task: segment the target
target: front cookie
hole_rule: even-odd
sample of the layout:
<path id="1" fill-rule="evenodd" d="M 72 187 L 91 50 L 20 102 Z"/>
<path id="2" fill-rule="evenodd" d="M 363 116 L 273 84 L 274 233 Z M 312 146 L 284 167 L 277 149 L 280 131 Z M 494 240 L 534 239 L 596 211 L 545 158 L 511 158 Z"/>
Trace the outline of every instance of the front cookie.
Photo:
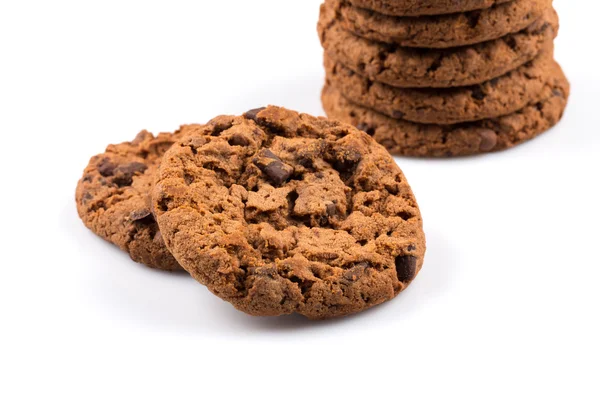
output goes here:
<path id="1" fill-rule="evenodd" d="M 425 250 L 425 241 L 419 208 L 403 174 L 387 151 L 364 133 L 348 125 L 300 114 L 279 107 L 270 107 L 246 113 L 243 117 L 219 117 L 210 122 L 198 135 L 191 136 L 173 146 L 165 155 L 158 174 L 153 199 L 157 220 L 169 248 L 188 272 L 218 296 L 250 315 L 268 316 L 297 313 L 316 320 L 355 313 L 394 298 L 410 284 L 421 269 Z"/>

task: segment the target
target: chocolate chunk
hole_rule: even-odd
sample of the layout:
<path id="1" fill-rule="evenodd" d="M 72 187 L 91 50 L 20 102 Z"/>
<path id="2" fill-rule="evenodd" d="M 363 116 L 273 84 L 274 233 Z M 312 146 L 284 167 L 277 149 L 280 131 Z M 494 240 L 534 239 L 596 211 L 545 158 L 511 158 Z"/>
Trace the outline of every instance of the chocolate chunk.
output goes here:
<path id="1" fill-rule="evenodd" d="M 396 258 L 395 263 L 398 280 L 403 283 L 407 283 L 413 280 L 416 274 L 417 264 L 417 258 L 413 256 L 404 255 L 406 256 L 400 256 Z"/>
<path id="2" fill-rule="evenodd" d="M 130 220 L 133 221 L 140 221 L 152 216 L 151 210 L 147 208 L 143 208 L 145 209 L 136 210 L 130 213 Z"/>
<path id="3" fill-rule="evenodd" d="M 268 158 L 274 160 L 281 161 L 281 159 L 277 156 L 269 149 L 266 149 L 262 151 L 258 154 L 262 157 Z"/>
<path id="4" fill-rule="evenodd" d="M 133 177 L 138 173 L 142 173 L 148 168 L 145 164 L 138 162 L 132 162 L 127 164 L 122 165 L 114 169 L 113 173 L 114 177 L 113 182 L 121 187 L 131 185 L 133 181 Z"/>
<path id="5" fill-rule="evenodd" d="M 412 244 L 408 246 L 408 251 L 412 251 L 416 250 L 416 246 Z"/>
<path id="6" fill-rule="evenodd" d="M 264 110 L 265 110 L 265 107 L 260 107 L 262 108 L 258 108 L 247 111 L 243 116 L 244 116 L 244 118 L 256 121 L 259 113 Z"/>
<path id="7" fill-rule="evenodd" d="M 83 182 L 91 183 L 93 180 L 93 176 L 91 175 L 85 175 L 82 179 Z"/>
<path id="8" fill-rule="evenodd" d="M 337 215 L 337 208 L 335 204 L 333 203 L 328 203 L 326 207 L 327 215 L 331 217 Z"/>
<path id="9" fill-rule="evenodd" d="M 81 200 L 82 204 L 86 204 L 87 203 L 91 200 L 93 199 L 93 197 L 91 193 L 87 192 L 86 191 L 83 195 Z"/>
<path id="10" fill-rule="evenodd" d="M 116 165 L 107 158 L 103 158 L 100 162 L 97 167 L 98 171 L 103 177 L 107 177 L 112 176 L 116 167 Z"/>
<path id="11" fill-rule="evenodd" d="M 356 126 L 357 128 L 358 129 L 367 133 L 368 135 L 373 136 L 375 133 L 375 128 L 372 127 L 365 123 L 361 123 Z"/>
<path id="12" fill-rule="evenodd" d="M 481 101 L 482 100 L 486 97 L 486 95 L 480 86 L 477 86 L 472 89 L 471 95 L 473 99 Z"/>
<path id="13" fill-rule="evenodd" d="M 244 136 L 240 134 L 234 134 L 228 141 L 229 144 L 233 146 L 248 146 L 249 142 L 249 140 Z"/>
<path id="14" fill-rule="evenodd" d="M 270 149 L 264 149 L 258 153 L 258 157 L 253 160 L 254 164 L 265 174 L 268 180 L 276 186 L 280 186 L 291 178 L 294 172 L 293 167 L 283 163 L 280 158 L 273 153 Z"/>
<path id="15" fill-rule="evenodd" d="M 480 150 L 485 152 L 493 150 L 496 146 L 498 141 L 498 137 L 496 133 L 492 130 L 486 129 L 479 132 L 481 137 Z"/>
<path id="16" fill-rule="evenodd" d="M 280 161 L 273 161 L 261 169 L 262 171 L 273 184 L 277 186 L 280 186 L 288 180 L 291 176 L 293 172 L 293 168 L 285 164 Z"/>
<path id="17" fill-rule="evenodd" d="M 365 270 L 369 268 L 369 264 L 366 262 L 360 262 L 349 269 L 345 272 L 343 276 L 346 280 L 354 282 L 358 280 L 365 272 Z"/>
<path id="18" fill-rule="evenodd" d="M 357 150 L 351 149 L 346 149 L 336 153 L 331 161 L 333 167 L 339 172 L 344 173 L 353 171 L 361 160 L 363 156 Z"/>

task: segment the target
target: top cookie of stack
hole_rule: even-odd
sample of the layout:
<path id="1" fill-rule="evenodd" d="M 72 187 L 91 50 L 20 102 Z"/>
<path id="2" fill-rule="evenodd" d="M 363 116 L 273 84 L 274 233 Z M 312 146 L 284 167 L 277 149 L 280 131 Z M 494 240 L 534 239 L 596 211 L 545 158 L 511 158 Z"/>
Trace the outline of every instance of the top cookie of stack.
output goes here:
<path id="1" fill-rule="evenodd" d="M 324 49 L 327 79 L 322 98 L 328 116 L 352 123 L 364 130 L 393 152 L 413 156 L 456 156 L 502 150 L 537 136 L 557 123 L 564 111 L 569 93 L 569 84 L 560 67 L 553 59 L 553 41 L 558 31 L 558 18 L 550 0 L 360 0 L 326 0 L 322 6 L 318 29 Z"/>

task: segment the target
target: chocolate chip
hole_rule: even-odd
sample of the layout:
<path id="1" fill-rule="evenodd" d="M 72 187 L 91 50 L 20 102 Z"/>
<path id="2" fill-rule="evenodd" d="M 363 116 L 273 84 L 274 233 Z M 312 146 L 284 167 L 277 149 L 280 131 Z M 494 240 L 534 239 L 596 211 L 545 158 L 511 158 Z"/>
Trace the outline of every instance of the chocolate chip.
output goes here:
<path id="1" fill-rule="evenodd" d="M 259 113 L 267 108 L 265 107 L 260 107 L 262 108 L 258 108 L 250 110 L 243 114 L 244 118 L 256 121 Z"/>
<path id="2" fill-rule="evenodd" d="M 493 150 L 496 146 L 498 141 L 498 136 L 493 130 L 486 129 L 479 132 L 481 139 L 480 146 L 480 150 L 485 152 Z"/>
<path id="3" fill-rule="evenodd" d="M 346 149 L 345 151 L 341 151 L 334 155 L 334 159 L 332 161 L 333 168 L 340 172 L 344 173 L 353 171 L 361 160 L 362 156 L 359 152 L 353 149 Z"/>
<path id="4" fill-rule="evenodd" d="M 132 162 L 127 164 L 121 165 L 114 169 L 113 173 L 114 177 L 113 182 L 121 187 L 131 185 L 133 181 L 133 177 L 138 173 L 142 173 L 148 168 L 145 164 L 138 162 Z"/>
<path id="5" fill-rule="evenodd" d="M 505 37 L 505 41 L 508 46 L 513 50 L 516 50 L 518 44 L 517 43 L 516 39 L 512 35 L 511 37 L 510 35 Z"/>
<path id="6" fill-rule="evenodd" d="M 563 92 L 557 89 L 553 89 L 552 92 L 552 94 L 556 97 L 564 97 L 564 96 Z"/>
<path id="7" fill-rule="evenodd" d="M 193 175 L 186 173 L 184 175 L 184 182 L 188 185 L 190 185 L 195 182 L 195 177 Z"/>
<path id="8" fill-rule="evenodd" d="M 479 11 L 474 11 L 472 12 L 467 14 L 469 25 L 472 29 L 476 28 L 479 23 L 481 16 L 481 12 Z"/>
<path id="9" fill-rule="evenodd" d="M 212 124 L 212 129 L 211 136 L 216 137 L 220 136 L 222 132 L 223 132 L 233 127 L 233 123 L 230 121 L 213 121 Z"/>
<path id="10" fill-rule="evenodd" d="M 416 246 L 412 244 L 408 246 L 408 251 L 412 251 L 416 250 Z"/>
<path id="11" fill-rule="evenodd" d="M 281 159 L 277 156 L 269 149 L 264 149 L 259 154 L 261 157 L 265 157 L 271 159 L 279 161 L 281 161 Z"/>
<path id="12" fill-rule="evenodd" d="M 360 278 L 363 274 L 364 276 L 365 270 L 369 268 L 369 264 L 366 262 L 360 262 L 349 269 L 343 274 L 343 278 L 347 279 L 346 280 L 354 282 L 360 279 Z"/>
<path id="13" fill-rule="evenodd" d="M 472 89 L 471 95 L 475 100 L 479 100 L 479 101 L 483 100 L 486 96 L 486 95 L 480 86 L 477 86 Z"/>
<path id="14" fill-rule="evenodd" d="M 357 128 L 358 129 L 367 133 L 368 135 L 373 136 L 375 135 L 375 128 L 372 127 L 365 123 L 361 123 L 356 126 Z"/>
<path id="15" fill-rule="evenodd" d="M 393 118 L 398 119 L 402 119 L 405 115 L 406 114 L 400 111 L 396 111 L 396 110 L 392 112 L 392 114 Z"/>
<path id="16" fill-rule="evenodd" d="M 396 258 L 395 263 L 398 280 L 403 283 L 407 283 L 413 280 L 416 274 L 417 264 L 417 258 L 413 256 L 404 255 Z"/>
<path id="17" fill-rule="evenodd" d="M 121 165 L 114 170 L 114 174 L 118 174 L 121 173 L 125 175 L 129 175 L 133 176 L 137 173 L 142 173 L 148 168 L 145 164 L 138 162 L 132 162 L 127 164 Z"/>
<path id="18" fill-rule="evenodd" d="M 335 204 L 333 203 L 328 203 L 326 207 L 327 215 L 330 217 L 337 215 L 337 208 Z"/>
<path id="19" fill-rule="evenodd" d="M 88 202 L 93 199 L 93 197 L 91 193 L 87 192 L 85 192 L 82 197 L 82 204 L 86 204 Z"/>
<path id="20" fill-rule="evenodd" d="M 313 168 L 314 164 L 313 159 L 305 155 L 299 155 L 297 159 L 298 164 L 306 168 Z"/>
<path id="21" fill-rule="evenodd" d="M 229 139 L 228 143 L 232 146 L 248 146 L 249 142 L 249 140 L 244 136 L 240 134 L 235 134 Z"/>
<path id="22" fill-rule="evenodd" d="M 280 161 L 274 161 L 265 166 L 266 167 L 261 168 L 263 172 L 271 182 L 277 186 L 280 186 L 288 180 L 291 176 L 293 172 L 292 168 L 284 164 Z"/>
<path id="23" fill-rule="evenodd" d="M 97 167 L 99 172 L 103 177 L 107 177 L 112 176 L 116 167 L 116 165 L 107 158 L 103 158 L 100 162 Z"/>
<path id="24" fill-rule="evenodd" d="M 130 213 L 130 220 L 133 221 L 140 221 L 152 216 L 150 209 L 146 208 L 142 208 L 144 209 L 136 210 Z"/>

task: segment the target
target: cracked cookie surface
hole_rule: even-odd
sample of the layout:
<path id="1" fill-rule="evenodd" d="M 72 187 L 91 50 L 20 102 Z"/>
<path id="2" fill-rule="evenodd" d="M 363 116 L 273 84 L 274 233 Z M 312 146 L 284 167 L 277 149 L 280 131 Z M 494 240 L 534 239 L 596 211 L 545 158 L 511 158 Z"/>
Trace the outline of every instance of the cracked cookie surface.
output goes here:
<path id="1" fill-rule="evenodd" d="M 326 0 L 325 7 L 330 7 L 337 15 L 343 28 L 367 39 L 410 47 L 437 48 L 445 48 L 463 46 L 493 40 L 509 34 L 521 31 L 542 17 L 544 13 L 552 4 L 552 0 L 516 0 L 486 9 L 464 13 L 426 17 L 394 17 L 355 7 L 343 0 Z"/>
<path id="2" fill-rule="evenodd" d="M 505 3 L 512 0 L 463 0 L 459 1 L 453 0 L 347 0 L 355 6 L 372 10 L 388 15 L 401 16 L 441 15 L 489 8 L 498 4 Z"/>
<path id="3" fill-rule="evenodd" d="M 446 157 L 474 155 L 507 149 L 534 138 L 551 128 L 559 122 L 566 107 L 570 91 L 570 86 L 565 76 L 562 74 L 547 97 L 516 112 L 502 117 L 475 122 L 453 125 L 443 125 L 421 124 L 391 118 L 377 112 L 353 103 L 345 98 L 333 87 L 325 85 L 322 95 L 323 106 L 328 116 L 353 125 L 367 133 L 394 154 L 417 157 Z"/>
<path id="4" fill-rule="evenodd" d="M 252 110 L 240 117 L 220 116 L 208 123 L 202 131 L 179 142 L 166 153 L 159 171 L 153 194 L 153 204 L 157 220 L 168 247 L 187 271 L 215 294 L 248 314 L 266 316 L 299 313 L 313 319 L 336 317 L 358 312 L 394 298 L 410 284 L 421 269 L 425 251 L 425 241 L 419 208 L 405 177 L 387 151 L 366 134 L 348 125 L 271 106 L 264 109 Z"/>
<path id="5" fill-rule="evenodd" d="M 133 260 L 153 268 L 173 271 L 182 269 L 167 249 L 151 212 L 151 186 L 161 158 L 176 140 L 199 129 L 199 125 L 188 125 L 173 133 L 162 133 L 155 137 L 147 131 L 141 131 L 133 141 L 115 145 L 109 145 L 104 153 L 92 157 L 76 188 L 76 203 L 79 216 L 87 227 L 99 236 L 128 252 Z"/>
<path id="6" fill-rule="evenodd" d="M 332 8 L 322 4 L 318 29 L 321 42 L 329 57 L 358 73 L 372 80 L 403 88 L 416 88 L 421 87 L 440 88 L 475 85 L 505 74 L 532 60 L 543 51 L 552 52 L 554 39 L 558 31 L 558 15 L 552 8 L 548 9 L 542 19 L 535 22 L 524 30 L 495 40 L 466 47 L 447 49 L 432 49 L 426 50 L 403 47 L 367 40 L 343 29 Z"/>
<path id="7" fill-rule="evenodd" d="M 532 61 L 505 75 L 479 85 L 466 87 L 442 89 L 403 89 L 372 81 L 357 74 L 353 71 L 325 57 L 327 83 L 339 90 L 345 97 L 360 105 L 376 110 L 391 117 L 419 123 L 453 124 L 492 118 L 512 113 L 546 96 L 563 73 L 557 63 L 552 60 L 552 53 L 544 53 Z"/>

